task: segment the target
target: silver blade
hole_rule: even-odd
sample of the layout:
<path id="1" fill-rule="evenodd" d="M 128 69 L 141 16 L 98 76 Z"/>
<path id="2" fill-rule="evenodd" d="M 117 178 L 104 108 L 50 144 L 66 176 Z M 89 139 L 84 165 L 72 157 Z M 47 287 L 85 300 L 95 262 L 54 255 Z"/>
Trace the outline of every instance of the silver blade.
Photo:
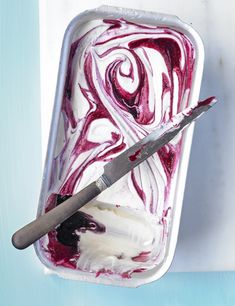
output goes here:
<path id="1" fill-rule="evenodd" d="M 105 183 L 108 188 L 110 186 L 145 160 L 152 155 L 171 140 L 182 130 L 188 125 L 202 114 L 208 110 L 216 101 L 214 97 L 198 103 L 195 107 L 185 109 L 184 111 L 174 116 L 171 120 L 164 124 L 131 147 L 122 153 L 120 155 L 104 166 L 104 173 L 101 178 Z"/>

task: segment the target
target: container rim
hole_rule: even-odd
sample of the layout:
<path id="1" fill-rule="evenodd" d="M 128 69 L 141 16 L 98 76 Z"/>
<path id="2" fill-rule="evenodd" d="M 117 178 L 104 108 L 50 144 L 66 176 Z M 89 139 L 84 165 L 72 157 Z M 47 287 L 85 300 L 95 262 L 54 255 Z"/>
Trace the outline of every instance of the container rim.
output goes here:
<path id="1" fill-rule="evenodd" d="M 43 213 L 43 208 L 46 198 L 46 191 L 50 181 L 50 176 L 52 167 L 53 155 L 55 146 L 62 100 L 69 52 L 74 33 L 83 24 L 92 20 L 97 19 L 111 18 L 116 19 L 123 18 L 127 20 L 149 25 L 166 26 L 176 30 L 186 35 L 193 44 L 195 51 L 195 56 L 194 71 L 190 93 L 189 106 L 198 101 L 203 70 L 204 60 L 204 49 L 202 41 L 198 33 L 188 24 L 180 20 L 177 16 L 166 14 L 104 5 L 94 9 L 84 11 L 71 20 L 67 28 L 64 35 L 61 52 L 55 97 L 46 157 L 38 206 L 37 217 Z M 190 152 L 194 126 L 193 123 L 184 133 L 183 138 L 181 158 L 176 175 L 178 174 L 178 179 L 175 188 L 173 211 L 171 222 L 169 240 L 165 252 L 165 258 L 161 265 L 147 272 L 133 274 L 132 279 L 112 279 L 105 276 L 100 276 L 97 280 L 92 273 L 82 272 L 82 275 L 72 271 L 66 272 L 68 269 L 61 267 L 54 267 L 41 252 L 39 240 L 34 245 L 35 251 L 41 262 L 52 272 L 66 278 L 89 281 L 91 282 L 130 287 L 136 287 L 156 280 L 163 276 L 168 270 L 172 262 L 177 241 L 183 198 L 186 178 Z"/>

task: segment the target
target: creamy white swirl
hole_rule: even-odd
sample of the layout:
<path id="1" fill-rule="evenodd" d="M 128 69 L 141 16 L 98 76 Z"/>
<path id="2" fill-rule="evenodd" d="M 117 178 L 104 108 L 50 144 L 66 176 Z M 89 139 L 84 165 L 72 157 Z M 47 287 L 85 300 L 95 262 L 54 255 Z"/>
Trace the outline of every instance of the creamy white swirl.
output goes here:
<path id="1" fill-rule="evenodd" d="M 172 29 L 153 26 L 140 25 L 122 20 L 97 20 L 89 23 L 87 27 L 71 46 L 61 114 L 57 145 L 54 161 L 53 174 L 49 194 L 71 195 L 75 193 L 100 176 L 104 165 L 124 150 L 155 129 L 187 106 L 190 90 L 194 61 L 194 50 L 190 41 L 186 36 Z M 94 232 L 92 226 L 83 231 L 70 228 L 69 238 L 73 237 L 73 242 L 66 243 L 63 236 L 63 249 L 67 248 L 67 257 L 62 258 L 54 255 L 60 250 L 60 242 L 55 232 L 49 234 L 49 244 L 44 246 L 55 264 L 97 273 L 115 273 L 125 276 L 137 271 L 149 269 L 160 262 L 164 256 L 164 251 L 172 202 L 168 204 L 168 196 L 171 189 L 171 182 L 178 164 L 181 148 L 181 137 L 180 135 L 98 197 L 98 200 L 114 205 L 113 209 L 105 210 L 95 202 L 90 206 L 84 207 L 82 211 L 103 226 L 96 226 Z M 115 205 L 139 210 L 139 218 L 146 227 L 146 236 L 143 232 L 143 239 L 147 239 L 151 232 L 153 236 L 152 243 L 147 248 L 139 243 L 132 243 L 130 232 L 122 231 L 122 236 L 115 235 L 119 228 L 125 228 L 126 220 L 121 218 Z M 132 231 L 137 233 L 142 224 L 132 220 L 133 215 L 129 220 L 133 225 Z M 51 195 L 46 206 L 49 211 L 56 204 Z M 108 216 L 120 225 L 111 231 Z M 95 248 L 100 248 L 95 257 L 95 250 L 91 245 L 95 238 L 96 242 Z M 136 258 L 145 258 L 136 264 Z M 128 239 L 133 248 L 128 249 Z M 123 249 L 122 256 L 118 256 L 121 249 Z M 65 224 L 60 229 L 61 236 Z"/>

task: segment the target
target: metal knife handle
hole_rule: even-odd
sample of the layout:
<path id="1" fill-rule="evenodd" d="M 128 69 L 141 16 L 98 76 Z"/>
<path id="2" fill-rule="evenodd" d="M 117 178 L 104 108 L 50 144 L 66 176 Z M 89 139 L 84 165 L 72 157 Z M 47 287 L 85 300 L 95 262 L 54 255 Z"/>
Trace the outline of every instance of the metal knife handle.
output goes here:
<path id="1" fill-rule="evenodd" d="M 80 208 L 100 194 L 105 188 L 99 180 L 93 182 L 79 192 L 51 210 L 30 223 L 19 230 L 12 236 L 12 244 L 18 249 L 22 249 L 26 248 L 32 244 L 44 235 L 53 229 L 58 225 L 71 216 Z"/>

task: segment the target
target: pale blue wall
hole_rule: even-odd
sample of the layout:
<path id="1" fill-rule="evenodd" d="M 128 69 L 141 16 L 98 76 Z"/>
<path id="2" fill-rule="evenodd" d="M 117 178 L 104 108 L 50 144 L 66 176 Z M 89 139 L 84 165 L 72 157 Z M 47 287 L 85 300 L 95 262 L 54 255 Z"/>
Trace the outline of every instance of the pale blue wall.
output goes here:
<path id="1" fill-rule="evenodd" d="M 0 180 L 1 191 L 0 204 L 0 306 L 121 306 L 148 306 L 152 305 L 187 306 L 201 305 L 206 306 L 235 305 L 235 273 L 174 273 L 168 274 L 158 282 L 136 289 L 128 289 L 109 287 L 63 280 L 53 276 L 45 276 L 32 248 L 24 251 L 17 251 L 10 245 L 10 238 L 15 229 L 31 219 L 36 214 L 37 200 L 41 174 L 40 145 L 39 66 L 38 1 L 25 0 L 7 1 L 0 1 L 1 42 L 0 69 L 0 92 L 1 110 L 0 133 L 1 137 Z"/>

